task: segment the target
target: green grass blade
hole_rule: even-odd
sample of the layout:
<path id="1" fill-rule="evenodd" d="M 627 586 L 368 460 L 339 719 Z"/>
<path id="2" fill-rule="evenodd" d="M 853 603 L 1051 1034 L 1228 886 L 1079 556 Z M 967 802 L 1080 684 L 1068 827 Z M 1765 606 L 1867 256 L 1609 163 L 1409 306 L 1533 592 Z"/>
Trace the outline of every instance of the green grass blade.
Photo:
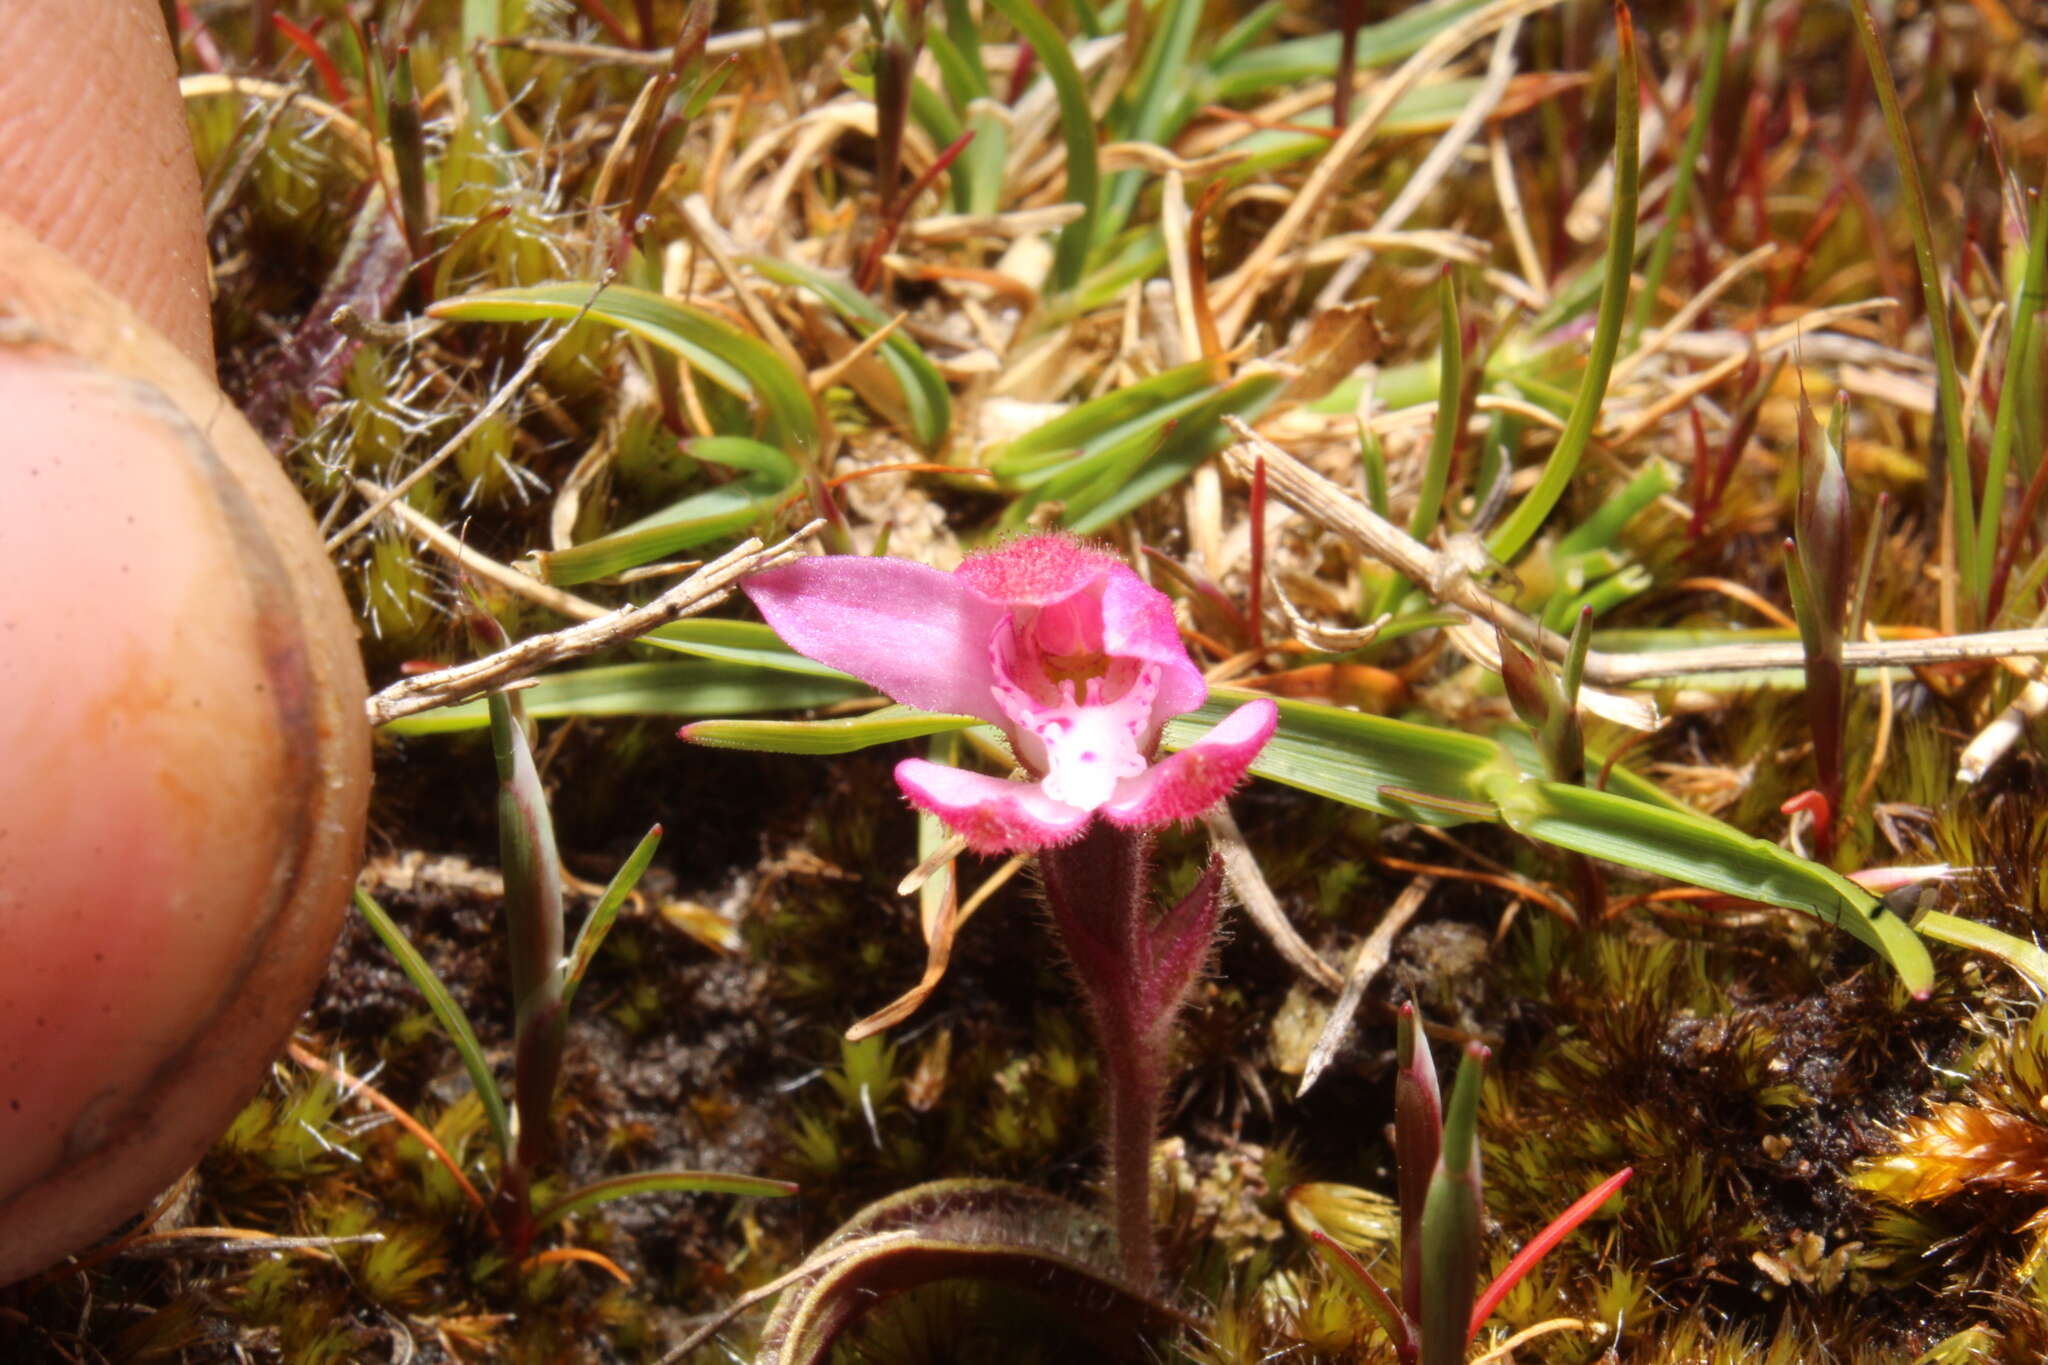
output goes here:
<path id="1" fill-rule="evenodd" d="M 919 738 L 947 731 L 968 729 L 984 723 L 973 717 L 929 713 L 898 705 L 885 707 L 863 715 L 826 720 L 795 721 L 708 720 L 684 726 L 679 735 L 686 740 L 709 747 L 809 755 L 838 755 L 897 741 Z"/>
<path id="2" fill-rule="evenodd" d="M 743 478 L 722 486 L 703 490 L 617 530 L 566 550 L 537 552 L 533 556 L 544 582 L 563 585 L 582 583 L 646 564 L 669 554 L 732 535 L 764 520 L 792 492 L 800 475 L 794 463 L 778 449 L 745 437 L 713 436 L 685 442 L 686 451 L 699 460 L 743 469 Z"/>
<path id="3" fill-rule="evenodd" d="M 1644 287 L 1637 298 L 1630 332 L 1639 333 L 1648 325 L 1674 250 L 1679 223 L 1688 208 L 1707 133 L 1711 125 L 1732 27 L 1732 6 L 1716 0 L 1711 7 L 1714 15 L 1702 76 L 1690 102 L 1692 114 L 1665 209 L 1664 218 L 1646 268 Z"/>
<path id="4" fill-rule="evenodd" d="M 469 1018 L 430 966 L 387 912 L 364 890 L 356 888 L 353 903 L 425 1001 L 454 1046 L 478 1096 L 500 1153 L 508 1157 L 512 1150 L 511 1124 L 505 1101 Z"/>
<path id="5" fill-rule="evenodd" d="M 1978 525 L 1977 571 L 1989 592 L 2002 529 L 2006 478 L 2011 461 L 2024 393 L 2031 383 L 2031 373 L 2025 366 L 2025 358 L 2033 352 L 2043 288 L 2048 278 L 2048 194 L 2037 194 L 2029 219 L 2027 257 L 2018 297 L 2012 301 L 2005 373 L 1994 423 Z"/>
<path id="6" fill-rule="evenodd" d="M 690 656 L 752 666 L 773 671 L 849 681 L 850 676 L 794 652 L 765 624 L 700 617 L 662 627 L 640 641 Z"/>
<path id="7" fill-rule="evenodd" d="M 734 1173 L 699 1171 L 655 1171 L 615 1177 L 579 1188 L 552 1203 L 535 1216 L 535 1229 L 541 1230 L 585 1210 L 615 1200 L 659 1193 L 715 1193 L 759 1197 L 784 1197 L 796 1194 L 800 1188 L 793 1183 Z"/>
<path id="8" fill-rule="evenodd" d="M 1106 394 L 1079 405 L 1009 443 L 991 459 L 990 466 L 1002 480 L 1014 481 L 1035 470 L 1058 463 L 1142 422 L 1160 405 L 1188 397 L 1210 386 L 1210 369 L 1206 362 L 1196 362 L 1157 374 L 1139 383 Z"/>
<path id="9" fill-rule="evenodd" d="M 1115 140 L 1168 145 L 1178 130 L 1176 114 L 1187 106 L 1180 96 L 1187 78 L 1188 59 L 1204 8 L 1202 0 L 1165 0 L 1148 21 L 1153 25 L 1132 93 L 1120 119 L 1112 112 Z M 1122 229 L 1150 177 L 1143 171 L 1124 171 L 1110 178 L 1103 209 L 1094 226 L 1093 241 L 1099 247 Z"/>
<path id="10" fill-rule="evenodd" d="M 1257 97 L 1275 90 L 1328 79 L 1335 73 L 1340 43 L 1337 32 L 1324 33 L 1259 47 L 1218 61 L 1198 90 L 1201 102 L 1228 102 Z M 1458 0 L 1450 4 L 1409 6 L 1386 21 L 1359 29 L 1356 42 L 1356 63 L 1360 70 L 1392 63 L 1413 54 L 1438 33 L 1480 8 L 1486 0 Z"/>
<path id="11" fill-rule="evenodd" d="M 1636 43 L 1626 7 L 1617 7 L 1619 58 L 1616 80 L 1617 119 L 1615 137 L 1616 174 L 1608 246 L 1595 331 L 1582 380 L 1570 416 L 1535 486 L 1488 541 L 1492 554 L 1505 564 L 1529 544 L 1569 485 L 1598 421 L 1618 344 L 1627 303 L 1634 247 L 1639 186 L 1638 143 L 1639 101 Z"/>
<path id="12" fill-rule="evenodd" d="M 950 390 L 935 366 L 917 344 L 899 329 L 882 341 L 881 357 L 896 379 L 909 414 L 913 439 L 926 452 L 935 451 L 946 442 L 952 423 Z M 803 265 L 762 256 L 743 256 L 742 262 L 775 282 L 808 290 L 858 328 L 864 336 L 886 326 L 890 319 L 883 309 L 843 280 Z"/>
<path id="13" fill-rule="evenodd" d="M 662 838 L 663 828 L 657 823 L 647 833 L 612 878 L 582 926 L 570 951 L 563 993 L 563 1009 L 568 1009 L 582 980 L 621 908 L 650 864 Z"/>
<path id="14" fill-rule="evenodd" d="M 757 664 L 715 660 L 641 662 L 585 668 L 545 676 L 521 694 L 529 713 L 537 718 L 662 716 L 699 717 L 795 710 L 833 704 L 868 695 L 870 689 L 855 680 L 767 669 Z M 388 724 L 386 733 L 417 736 L 483 729 L 489 722 L 485 701 L 419 712 Z"/>
<path id="15" fill-rule="evenodd" d="M 1410 520 L 1409 534 L 1417 540 L 1428 541 L 1441 514 L 1456 437 L 1465 380 L 1461 324 L 1455 276 L 1448 268 L 1441 276 L 1439 286 L 1440 337 L 1438 400 L 1436 419 L 1416 506 Z"/>
<path id="16" fill-rule="evenodd" d="M 1049 281 L 1054 293 L 1065 293 L 1078 285 L 1096 234 L 1094 224 L 1100 209 L 1100 186 L 1094 118 L 1085 87 L 1064 37 L 1034 0 L 989 0 L 1031 45 L 1047 79 L 1052 81 L 1061 112 L 1062 132 L 1067 154 L 1066 191 L 1068 200 L 1082 205 L 1082 215 L 1062 228 Z"/>
<path id="17" fill-rule="evenodd" d="M 819 453 L 821 438 L 817 414 L 803 376 L 794 373 L 770 347 L 715 314 L 653 292 L 622 286 L 609 287 L 592 304 L 590 284 L 561 283 L 528 288 L 497 290 L 440 301 L 429 308 L 430 315 L 457 321 L 518 323 L 574 318 L 588 303 L 590 319 L 621 329 L 686 361 L 715 384 L 760 405 L 761 437 L 808 465 Z"/>
<path id="18" fill-rule="evenodd" d="M 1831 870 L 1700 814 L 1653 806 L 1616 794 L 1552 782 L 1524 780 L 1496 785 L 1493 794 L 1508 825 L 1528 837 L 1714 891 L 1797 910 L 1851 934 L 1889 963 L 1914 994 L 1925 994 L 1932 986 L 1932 965 L 1923 942 L 1873 895 Z"/>
<path id="19" fill-rule="evenodd" d="M 1975 516 L 1967 434 L 1962 425 L 1963 399 L 1944 287 L 1935 257 L 1930 210 L 1917 156 L 1890 67 L 1867 0 L 1851 0 L 1857 35 L 1873 78 L 1905 194 L 1903 198 L 1911 231 L 1937 373 L 1938 403 L 1945 443 L 1951 508 L 1965 588 L 1971 601 L 1983 610 L 1987 585 L 1978 575 L 1978 558 L 1968 548 L 1976 544 Z"/>
<path id="20" fill-rule="evenodd" d="M 1100 530 L 1184 478 L 1233 439 L 1221 419 L 1228 414 L 1255 421 L 1286 385 L 1284 375 L 1262 374 L 1249 376 L 1191 409 L 1149 453 L 1141 450 L 1135 465 L 1111 464 L 1083 491 L 1067 499 L 1064 521 L 1070 529 L 1083 534 Z"/>
<path id="21" fill-rule="evenodd" d="M 465 54 L 478 54 L 476 59 L 496 66 L 499 52 L 492 42 L 502 36 L 502 0 L 461 0 L 461 51 Z M 468 114 L 494 146 L 504 149 L 510 141 L 502 120 L 488 116 L 493 106 L 481 75 L 466 59 L 463 64 L 463 87 Z"/>

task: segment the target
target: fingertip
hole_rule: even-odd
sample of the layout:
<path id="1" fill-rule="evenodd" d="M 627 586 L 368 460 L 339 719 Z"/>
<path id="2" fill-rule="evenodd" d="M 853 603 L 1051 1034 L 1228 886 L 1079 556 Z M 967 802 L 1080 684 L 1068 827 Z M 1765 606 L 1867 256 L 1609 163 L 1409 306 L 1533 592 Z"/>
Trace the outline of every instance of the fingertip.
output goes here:
<path id="1" fill-rule="evenodd" d="M 0 212 L 66 255 L 171 341 L 210 377 L 213 367 L 208 262 L 198 175 L 177 82 L 177 64 L 160 7 L 152 0 L 111 0 L 95 4 L 32 4 L 9 6 L 0 31 Z"/>

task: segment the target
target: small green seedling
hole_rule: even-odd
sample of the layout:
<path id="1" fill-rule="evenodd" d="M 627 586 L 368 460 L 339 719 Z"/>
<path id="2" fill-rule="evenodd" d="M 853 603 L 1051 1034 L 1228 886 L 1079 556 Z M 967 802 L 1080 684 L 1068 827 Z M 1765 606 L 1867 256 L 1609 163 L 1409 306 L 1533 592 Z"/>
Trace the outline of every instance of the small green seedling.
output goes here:
<path id="1" fill-rule="evenodd" d="M 1487 1049 L 1474 1042 L 1464 1050 L 1447 1111 L 1442 1104 L 1436 1073 L 1411 1007 L 1403 1007 L 1399 1021 L 1395 1135 L 1400 1216 L 1401 1281 L 1398 1302 L 1353 1254 L 1318 1226 L 1305 1230 L 1315 1249 L 1356 1295 L 1393 1346 L 1402 1365 L 1461 1365 L 1472 1341 L 1499 1303 L 1544 1257 L 1624 1185 L 1634 1173 L 1627 1167 L 1601 1182 L 1534 1237 L 1477 1296 L 1483 1202 L 1476 1124 L 1480 1084 Z"/>
<path id="2" fill-rule="evenodd" d="M 427 962 L 386 912 L 363 890 L 356 891 L 355 904 L 418 989 L 454 1043 L 482 1103 L 501 1159 L 499 1179 L 487 1211 L 502 1244 L 514 1259 L 524 1259 L 536 1235 L 566 1217 L 610 1200 L 657 1192 L 712 1192 L 764 1196 L 794 1194 L 793 1184 L 740 1174 L 686 1170 L 644 1172 L 590 1183 L 536 1208 L 532 1195 L 536 1178 L 557 1161 L 553 1105 L 561 1070 L 569 1007 L 600 946 L 659 845 L 661 827 L 653 827 L 613 877 L 570 946 L 565 949 L 561 869 L 548 806 L 530 746 L 525 720 L 516 695 L 501 693 L 489 697 L 493 748 L 499 776 L 499 830 L 505 885 L 506 937 L 514 999 L 514 1077 L 509 1107 L 469 1019 Z"/>

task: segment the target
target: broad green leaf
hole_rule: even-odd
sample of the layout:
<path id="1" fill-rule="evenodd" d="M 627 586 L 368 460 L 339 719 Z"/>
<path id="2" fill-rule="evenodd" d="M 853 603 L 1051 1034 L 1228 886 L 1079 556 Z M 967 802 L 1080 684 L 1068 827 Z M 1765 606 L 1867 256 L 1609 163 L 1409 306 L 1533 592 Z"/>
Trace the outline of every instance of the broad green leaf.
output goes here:
<path id="1" fill-rule="evenodd" d="M 1439 826 L 1496 818 L 1482 788 L 1485 775 L 1493 770 L 1513 771 L 1511 761 L 1496 745 L 1478 736 L 1308 702 L 1279 700 L 1280 726 L 1250 770 L 1259 776 L 1386 815 Z M 1167 723 L 1161 745 L 1168 750 L 1185 749 L 1239 705 L 1261 694 L 1236 689 L 1212 688 L 1209 700 L 1201 709 Z M 1464 803 L 1479 803 L 1479 809 L 1464 812 L 1421 805 L 1406 799 L 1400 792 L 1414 792 Z"/>
<path id="2" fill-rule="evenodd" d="M 776 671 L 750 664 L 708 660 L 618 664 L 573 670 L 545 676 L 521 694 L 529 713 L 537 718 L 648 716 L 714 716 L 799 709 L 831 704 L 866 695 L 870 689 L 859 682 Z M 385 732 L 416 736 L 482 728 L 489 723 L 484 701 L 420 712 L 387 725 Z"/>
<path id="3" fill-rule="evenodd" d="M 1829 869 L 1696 812 L 1659 808 L 1612 793 L 1544 781 L 1495 779 L 1492 790 L 1504 820 L 1519 833 L 1544 842 L 1667 877 L 1675 881 L 1799 911 L 1851 934 L 1889 962 L 1914 994 L 1925 994 L 1933 984 L 1932 964 L 1924 944 L 1906 923 L 1869 892 Z"/>
<path id="4" fill-rule="evenodd" d="M 573 318 L 588 304 L 590 318 L 628 332 L 681 358 L 721 388 L 760 405 L 761 436 L 808 464 L 821 448 L 817 414 L 804 381 L 768 346 L 713 312 L 648 291 L 614 284 L 591 301 L 593 286 L 585 283 L 560 283 L 527 288 L 490 291 L 441 301 L 428 308 L 431 316 L 461 321 L 518 323 Z"/>
<path id="5" fill-rule="evenodd" d="M 710 720 L 687 725 L 681 732 L 684 739 L 710 747 L 812 755 L 838 755 L 892 742 L 983 725 L 977 718 L 925 712 L 894 704 L 863 715 L 825 720 L 787 721 Z"/>
<path id="6" fill-rule="evenodd" d="M 949 389 L 939 372 L 920 347 L 899 329 L 881 342 L 881 357 L 896 379 L 909 414 L 914 441 L 926 452 L 936 451 L 948 439 L 952 420 Z M 743 257 L 742 262 L 775 282 L 807 289 L 867 335 L 887 325 L 890 320 L 884 310 L 844 280 L 800 264 L 756 255 Z"/>
<path id="7" fill-rule="evenodd" d="M 543 1229 L 596 1205 L 621 1199 L 659 1193 L 714 1193 L 761 1197 L 785 1197 L 797 1194 L 799 1187 L 793 1183 L 742 1174 L 705 1171 L 655 1171 L 615 1177 L 576 1189 L 535 1214 L 535 1229 Z"/>

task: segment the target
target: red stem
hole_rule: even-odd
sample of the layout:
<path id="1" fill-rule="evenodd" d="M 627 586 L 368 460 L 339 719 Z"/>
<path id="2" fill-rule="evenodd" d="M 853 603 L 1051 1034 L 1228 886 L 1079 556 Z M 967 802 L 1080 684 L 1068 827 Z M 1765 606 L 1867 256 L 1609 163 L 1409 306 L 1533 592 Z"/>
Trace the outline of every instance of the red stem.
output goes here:
<path id="1" fill-rule="evenodd" d="M 629 48 L 638 47 L 622 21 L 599 0 L 575 0 L 577 7 L 588 17 L 603 27 L 618 45 Z"/>
<path id="2" fill-rule="evenodd" d="M 911 204 L 948 169 L 974 138 L 976 132 L 969 130 L 949 144 L 917 178 L 907 191 L 886 206 L 880 227 L 863 260 L 856 282 L 863 292 L 870 292 L 879 281 L 882 259 L 899 234 L 903 218 Z"/>
<path id="3" fill-rule="evenodd" d="M 1469 1344 L 1508 1293 L 1551 1251 L 1632 1177 L 1633 1168 L 1624 1168 L 1599 1184 L 1573 1204 L 1520 1249 L 1498 1276 L 1487 1286 L 1475 1303 L 1469 1324 L 1467 1340 Z"/>
<path id="4" fill-rule="evenodd" d="M 332 58 L 311 32 L 281 14 L 272 13 L 271 19 L 276 30 L 304 55 L 313 66 L 330 103 L 340 106 L 347 101 L 347 90 Z"/>

